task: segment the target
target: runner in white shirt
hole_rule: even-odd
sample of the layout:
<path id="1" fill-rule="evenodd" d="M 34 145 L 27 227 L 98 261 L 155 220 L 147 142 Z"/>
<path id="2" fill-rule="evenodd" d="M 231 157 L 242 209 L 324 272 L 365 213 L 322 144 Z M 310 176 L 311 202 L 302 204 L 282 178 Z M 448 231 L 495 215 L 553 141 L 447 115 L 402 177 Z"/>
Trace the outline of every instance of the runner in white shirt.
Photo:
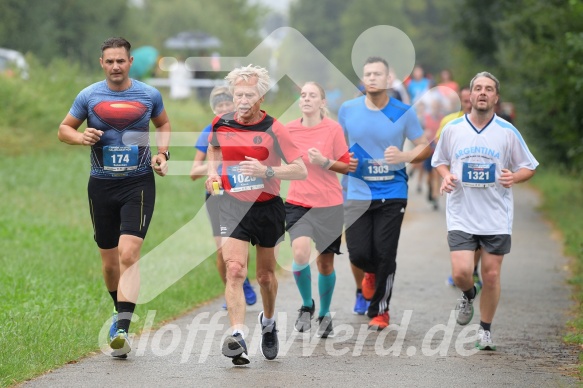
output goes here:
<path id="1" fill-rule="evenodd" d="M 453 280 L 463 292 L 457 304 L 457 322 L 461 325 L 469 324 L 473 316 L 473 303 L 476 293 L 473 280 L 474 252 L 478 247 L 482 247 L 482 273 L 483 289 L 480 304 L 480 322 L 479 339 L 475 346 L 482 350 L 495 350 L 496 346 L 492 342 L 490 329 L 500 296 L 500 270 L 504 255 L 510 252 L 513 212 L 512 185 L 530 179 L 534 174 L 538 163 L 529 150 L 521 135 L 513 125 L 495 115 L 495 105 L 499 97 L 499 81 L 489 72 L 480 72 L 472 80 L 470 85 L 472 109 L 470 113 L 452 121 L 444 129 L 432 159 L 432 164 L 443 178 L 440 191 L 448 193 L 446 208 L 448 239 L 451 255 Z"/>

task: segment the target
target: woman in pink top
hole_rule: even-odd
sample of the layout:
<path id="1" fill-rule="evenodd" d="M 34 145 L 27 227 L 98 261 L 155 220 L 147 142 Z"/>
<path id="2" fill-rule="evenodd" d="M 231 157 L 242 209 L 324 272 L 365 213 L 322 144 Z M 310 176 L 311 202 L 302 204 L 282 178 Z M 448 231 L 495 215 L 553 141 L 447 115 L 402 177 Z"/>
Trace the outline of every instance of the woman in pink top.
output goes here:
<path id="1" fill-rule="evenodd" d="M 311 320 L 315 311 L 315 303 L 312 298 L 310 262 L 311 250 L 311 240 L 314 240 L 318 252 L 317 263 L 319 273 L 318 284 L 320 304 L 317 335 L 324 338 L 334 334 L 329 308 L 336 280 L 334 268 L 334 254 L 340 254 L 340 249 L 343 220 L 343 201 L 342 190 L 336 173 L 346 173 L 356 167 L 350 164 L 350 157 L 342 128 L 338 123 L 326 117 L 327 112 L 324 88 L 314 82 L 308 82 L 302 87 L 299 101 L 302 117 L 285 125 L 295 145 L 304 152 L 302 158 L 308 170 L 308 176 L 306 180 L 291 181 L 285 205 L 286 213 L 286 228 L 290 236 L 294 260 L 292 267 L 295 279 L 303 301 L 294 328 L 301 333 L 311 329 Z"/>

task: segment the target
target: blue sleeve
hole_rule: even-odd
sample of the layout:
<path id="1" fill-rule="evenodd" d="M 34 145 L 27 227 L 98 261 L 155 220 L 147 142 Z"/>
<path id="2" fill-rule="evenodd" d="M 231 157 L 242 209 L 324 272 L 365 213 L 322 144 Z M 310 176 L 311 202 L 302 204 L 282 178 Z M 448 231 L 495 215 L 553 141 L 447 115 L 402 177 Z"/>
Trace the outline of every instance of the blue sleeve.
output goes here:
<path id="1" fill-rule="evenodd" d="M 163 102 L 161 94 L 157 89 L 153 88 L 154 92 L 153 92 L 151 97 L 153 106 L 152 107 L 152 113 L 151 117 L 154 118 L 158 117 L 162 112 L 164 108 Z"/>
<path id="2" fill-rule="evenodd" d="M 69 114 L 82 121 L 88 118 L 88 100 L 89 90 L 86 88 L 79 93 L 75 99 L 71 108 Z"/>
<path id="3" fill-rule="evenodd" d="M 199 136 L 195 145 L 195 148 L 200 151 L 206 154 L 209 142 L 208 141 L 208 137 L 211 130 L 211 124 L 209 124 L 209 125 L 205 127 Z"/>

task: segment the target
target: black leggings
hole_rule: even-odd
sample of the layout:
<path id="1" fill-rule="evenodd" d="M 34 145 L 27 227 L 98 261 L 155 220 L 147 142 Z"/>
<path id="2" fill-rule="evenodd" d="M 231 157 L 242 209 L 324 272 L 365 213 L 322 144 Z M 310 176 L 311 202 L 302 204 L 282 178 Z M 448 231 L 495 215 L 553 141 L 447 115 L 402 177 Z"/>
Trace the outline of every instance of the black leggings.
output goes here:
<path id="1" fill-rule="evenodd" d="M 346 240 L 350 261 L 357 267 L 365 271 L 376 275 L 375 292 L 368 309 L 368 316 L 373 317 L 389 310 L 389 303 L 391 298 L 394 278 L 396 270 L 396 257 L 402 222 L 407 204 L 407 200 L 400 199 L 396 200 L 374 200 L 370 202 L 366 201 L 347 201 L 345 206 Z"/>

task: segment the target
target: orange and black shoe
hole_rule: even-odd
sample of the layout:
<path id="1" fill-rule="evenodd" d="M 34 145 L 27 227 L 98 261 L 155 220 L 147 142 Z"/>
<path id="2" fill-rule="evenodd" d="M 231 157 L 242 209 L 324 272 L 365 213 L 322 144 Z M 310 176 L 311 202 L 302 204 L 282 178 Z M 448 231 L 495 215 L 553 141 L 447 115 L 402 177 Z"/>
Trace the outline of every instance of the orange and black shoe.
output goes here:
<path id="1" fill-rule="evenodd" d="M 368 325 L 368 328 L 373 330 L 377 330 L 379 331 L 385 329 L 389 324 L 389 315 L 388 311 L 386 311 L 381 314 L 378 315 L 372 319 L 371 320 Z"/>

